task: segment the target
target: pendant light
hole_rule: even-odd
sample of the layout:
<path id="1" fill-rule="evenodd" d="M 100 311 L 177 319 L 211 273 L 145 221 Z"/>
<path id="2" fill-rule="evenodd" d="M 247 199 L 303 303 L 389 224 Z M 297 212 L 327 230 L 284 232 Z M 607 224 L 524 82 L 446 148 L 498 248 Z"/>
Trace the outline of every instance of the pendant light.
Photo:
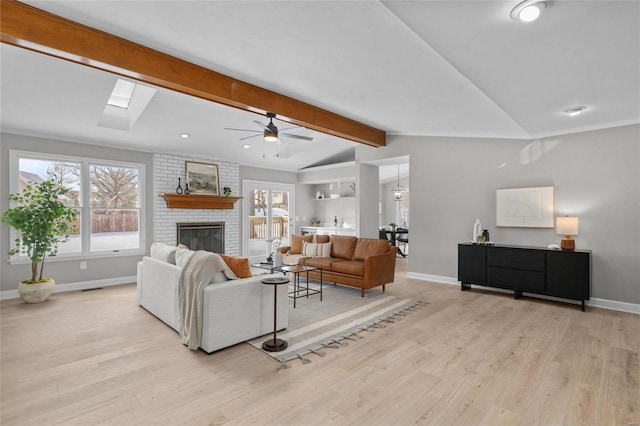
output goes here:
<path id="1" fill-rule="evenodd" d="M 407 188 L 401 185 L 400 182 L 400 164 L 398 164 L 398 170 L 397 185 L 392 188 L 392 190 L 394 201 L 401 201 L 402 199 L 402 193 L 407 192 Z"/>

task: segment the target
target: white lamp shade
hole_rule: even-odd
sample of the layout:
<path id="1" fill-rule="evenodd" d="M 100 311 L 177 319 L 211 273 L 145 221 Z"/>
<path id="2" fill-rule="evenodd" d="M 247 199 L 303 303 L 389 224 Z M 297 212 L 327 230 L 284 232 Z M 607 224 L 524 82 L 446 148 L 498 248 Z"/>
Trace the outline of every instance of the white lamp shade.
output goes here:
<path id="1" fill-rule="evenodd" d="M 560 235 L 578 235 L 579 225 L 579 217 L 572 217 L 567 216 L 563 217 L 556 217 L 556 233 Z"/>

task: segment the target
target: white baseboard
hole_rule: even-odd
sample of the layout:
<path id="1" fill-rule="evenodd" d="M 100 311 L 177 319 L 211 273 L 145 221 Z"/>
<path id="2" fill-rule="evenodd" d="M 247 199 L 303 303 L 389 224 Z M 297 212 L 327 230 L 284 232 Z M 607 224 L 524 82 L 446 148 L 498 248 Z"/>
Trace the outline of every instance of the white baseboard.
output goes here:
<path id="1" fill-rule="evenodd" d="M 590 301 L 587 301 L 588 306 L 597 307 L 607 309 L 632 313 L 636 314 L 640 314 L 640 304 L 635 304 L 624 302 L 614 301 L 606 299 L 595 298 L 591 298 Z"/>
<path id="2" fill-rule="evenodd" d="M 103 287 L 124 284 L 136 282 L 137 278 L 136 276 L 129 276 L 127 277 L 122 277 L 98 280 L 80 282 L 63 284 L 56 284 L 54 292 L 56 293 L 79 290 L 88 290 Z M 17 289 L 14 290 L 0 291 L 0 300 L 19 298 L 20 297 Z"/>
<path id="3" fill-rule="evenodd" d="M 456 285 L 460 285 L 460 282 L 455 278 L 443 276 L 416 273 L 412 272 L 407 272 L 407 277 L 427 281 Z"/>
<path id="4" fill-rule="evenodd" d="M 626 312 L 636 314 L 640 314 L 640 304 L 636 304 L 599 298 L 590 298 L 586 303 L 587 306 Z M 408 272 L 406 277 L 427 281 L 460 286 L 460 282 L 456 278 L 443 276 L 416 273 L 412 272 Z M 567 299 L 558 298 L 550 296 L 540 295 L 535 294 L 534 296 L 537 297 L 555 301 L 560 301 L 570 303 L 580 304 L 580 302 Z M 511 292 L 505 290 L 476 285 L 472 285 L 475 287 L 494 291 Z"/>

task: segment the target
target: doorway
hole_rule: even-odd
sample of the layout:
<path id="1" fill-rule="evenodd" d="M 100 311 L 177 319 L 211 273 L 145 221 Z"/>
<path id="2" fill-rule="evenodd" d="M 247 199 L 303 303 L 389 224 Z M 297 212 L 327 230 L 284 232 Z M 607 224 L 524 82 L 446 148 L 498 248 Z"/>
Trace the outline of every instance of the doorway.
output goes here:
<path id="1" fill-rule="evenodd" d="M 290 239 L 291 231 L 294 227 L 293 218 L 294 194 L 295 186 L 291 184 L 243 180 L 243 210 L 244 214 L 243 239 L 243 256 L 248 257 L 251 264 L 263 261 L 274 251 L 274 246 L 279 245 L 280 247 L 290 245 Z"/>

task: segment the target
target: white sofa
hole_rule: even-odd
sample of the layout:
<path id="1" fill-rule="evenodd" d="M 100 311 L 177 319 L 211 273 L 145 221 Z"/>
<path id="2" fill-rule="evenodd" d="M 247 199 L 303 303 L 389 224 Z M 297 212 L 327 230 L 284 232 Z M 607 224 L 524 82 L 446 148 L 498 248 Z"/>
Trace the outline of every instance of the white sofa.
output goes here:
<path id="1" fill-rule="evenodd" d="M 248 278 L 230 280 L 222 282 L 211 283 L 204 289 L 203 308 L 203 323 L 200 348 L 208 353 L 273 332 L 274 311 L 274 286 L 260 283 L 265 274 Z M 175 264 L 175 255 L 164 249 L 156 251 L 153 245 L 150 256 L 145 256 L 137 268 L 137 296 L 138 304 L 178 332 L 180 328 L 180 318 L 178 300 L 178 287 L 182 268 Z M 286 286 L 278 286 L 277 317 L 277 327 L 280 331 L 288 326 L 288 292 Z"/>

